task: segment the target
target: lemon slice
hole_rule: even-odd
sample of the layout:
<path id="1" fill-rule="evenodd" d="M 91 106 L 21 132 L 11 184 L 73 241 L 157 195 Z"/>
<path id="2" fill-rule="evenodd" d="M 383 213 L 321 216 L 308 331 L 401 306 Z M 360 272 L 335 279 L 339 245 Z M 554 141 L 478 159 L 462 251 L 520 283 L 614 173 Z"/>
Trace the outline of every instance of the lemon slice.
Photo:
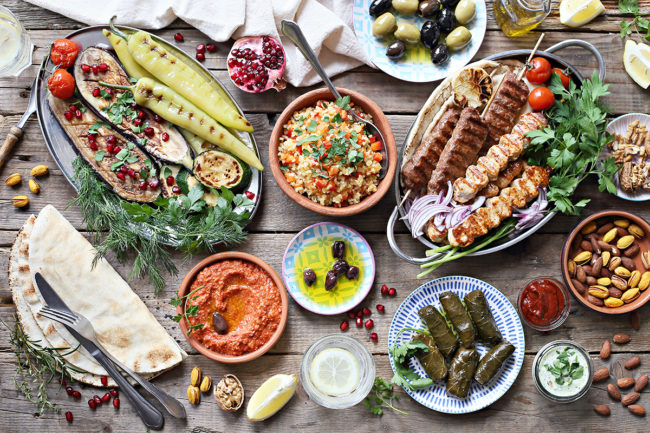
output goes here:
<path id="1" fill-rule="evenodd" d="M 297 386 L 297 376 L 294 374 L 289 375 L 285 374 L 277 374 L 270 378 L 260 386 L 250 398 L 247 408 L 247 416 L 250 421 L 261 421 L 270 417 L 279 411 L 291 398 L 294 394 Z"/>
<path id="2" fill-rule="evenodd" d="M 606 10 L 600 0 L 562 0 L 559 10 L 560 10 L 560 20 L 562 24 L 572 27 L 579 27 L 591 21 Z"/>
<path id="3" fill-rule="evenodd" d="M 353 391 L 358 385 L 360 378 L 360 370 L 358 362 L 356 358 L 350 351 L 340 348 L 328 348 L 319 353 L 312 362 L 310 369 L 310 378 L 315 387 L 322 392 L 328 395 L 335 396 L 347 394 Z"/>
<path id="4" fill-rule="evenodd" d="M 642 43 L 638 44 L 631 40 L 627 40 L 624 52 L 624 66 L 626 71 L 635 82 L 645 89 L 650 88 L 650 46 Z"/>

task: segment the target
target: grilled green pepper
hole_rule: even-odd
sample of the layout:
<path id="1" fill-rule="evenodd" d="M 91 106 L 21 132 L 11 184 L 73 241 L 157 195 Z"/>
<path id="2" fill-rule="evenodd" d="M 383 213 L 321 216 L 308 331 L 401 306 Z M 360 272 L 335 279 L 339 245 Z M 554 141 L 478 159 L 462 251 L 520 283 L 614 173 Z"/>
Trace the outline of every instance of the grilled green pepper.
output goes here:
<path id="1" fill-rule="evenodd" d="M 150 34 L 144 31 L 140 31 L 127 36 L 128 48 L 131 55 L 138 63 L 159 80 L 183 96 L 225 126 L 248 132 L 254 131 L 251 124 L 241 115 L 197 72 L 178 58 L 161 44 L 153 40 Z"/>
<path id="2" fill-rule="evenodd" d="M 130 77 L 134 77 L 138 79 L 145 77 L 149 78 L 153 78 L 153 76 L 138 64 L 132 57 L 128 50 L 127 44 L 126 40 L 106 29 L 101 30 L 104 35 L 109 41 L 122 65 Z"/>
<path id="3" fill-rule="evenodd" d="M 231 153 L 238 157 L 248 164 L 261 171 L 264 169 L 262 164 L 253 150 L 247 146 L 211 117 L 175 91 L 151 78 L 140 78 L 134 86 L 119 86 L 99 81 L 100 85 L 131 91 L 137 104 L 141 105 L 151 110 L 173 124 L 185 129 Z"/>

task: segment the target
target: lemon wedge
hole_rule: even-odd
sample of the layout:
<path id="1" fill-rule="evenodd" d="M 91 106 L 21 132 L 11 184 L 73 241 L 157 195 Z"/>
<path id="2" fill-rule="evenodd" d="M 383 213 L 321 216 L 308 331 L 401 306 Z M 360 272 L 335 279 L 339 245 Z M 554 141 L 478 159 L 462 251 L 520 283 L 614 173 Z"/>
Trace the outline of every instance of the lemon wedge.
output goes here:
<path id="1" fill-rule="evenodd" d="M 624 66 L 626 71 L 633 80 L 644 89 L 650 88 L 650 46 L 642 43 L 638 44 L 631 40 L 627 40 L 624 52 Z"/>
<path id="2" fill-rule="evenodd" d="M 356 358 L 350 351 L 340 348 L 328 348 L 319 353 L 314 359 L 310 367 L 310 377 L 313 384 L 317 389 L 326 394 L 332 396 L 345 395 L 355 390 L 359 383 L 360 377 L 360 370 L 358 362 Z"/>
<path id="3" fill-rule="evenodd" d="M 279 411 L 291 398 L 294 394 L 297 386 L 297 376 L 294 374 L 289 375 L 285 374 L 278 374 L 271 377 L 260 386 L 251 397 L 248 404 L 246 413 L 249 420 L 254 421 L 261 421 L 267 419 Z"/>
<path id="4" fill-rule="evenodd" d="M 600 0 L 562 0 L 560 6 L 560 20 L 562 24 L 572 27 L 579 27 L 591 21 L 606 10 Z"/>

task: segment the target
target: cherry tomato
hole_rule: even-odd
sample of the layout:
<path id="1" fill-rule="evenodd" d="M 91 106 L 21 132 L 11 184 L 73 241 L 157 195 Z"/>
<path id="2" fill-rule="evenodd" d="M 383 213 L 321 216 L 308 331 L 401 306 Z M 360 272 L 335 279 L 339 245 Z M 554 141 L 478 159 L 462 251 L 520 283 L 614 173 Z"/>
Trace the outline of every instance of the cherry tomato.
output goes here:
<path id="1" fill-rule="evenodd" d="M 556 73 L 560 78 L 564 87 L 568 90 L 571 79 L 569 75 L 566 75 L 564 71 L 558 68 L 554 68 L 553 67 L 552 72 Z"/>
<path id="2" fill-rule="evenodd" d="M 52 62 L 62 68 L 67 68 L 73 65 L 79 50 L 78 46 L 72 41 L 68 39 L 59 39 L 54 42 L 51 50 L 50 57 Z"/>
<path id="3" fill-rule="evenodd" d="M 551 66 L 549 62 L 544 58 L 540 57 L 534 57 L 527 68 L 526 77 L 528 81 L 534 84 L 541 84 L 546 82 L 550 78 L 551 72 Z"/>
<path id="4" fill-rule="evenodd" d="M 539 111 L 547 109 L 554 105 L 555 99 L 554 95 L 548 88 L 544 87 L 537 87 L 530 92 L 528 99 L 528 101 L 532 109 L 536 111 Z"/>
<path id="5" fill-rule="evenodd" d="M 64 69 L 57 69 L 48 79 L 48 88 L 52 95 L 61 99 L 67 99 L 73 96 L 75 88 L 75 81 L 72 75 Z"/>

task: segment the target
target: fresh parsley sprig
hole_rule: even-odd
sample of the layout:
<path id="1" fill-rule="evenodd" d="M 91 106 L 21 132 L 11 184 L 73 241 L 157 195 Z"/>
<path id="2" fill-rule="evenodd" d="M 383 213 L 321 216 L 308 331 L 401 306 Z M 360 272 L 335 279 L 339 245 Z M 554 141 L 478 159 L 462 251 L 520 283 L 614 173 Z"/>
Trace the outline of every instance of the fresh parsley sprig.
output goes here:
<path id="1" fill-rule="evenodd" d="M 643 40 L 650 41 L 650 20 L 643 17 L 650 15 L 650 13 L 640 13 L 640 10 L 638 0 L 619 0 L 618 6 L 621 13 L 624 14 L 629 14 L 633 15 L 633 20 L 630 22 L 624 20 L 620 22 L 620 36 L 623 38 L 631 36 L 634 31 Z"/>
<path id="2" fill-rule="evenodd" d="M 555 382 L 559 385 L 565 385 L 563 384 L 571 385 L 573 381 L 581 378 L 584 373 L 584 368 L 579 363 L 577 359 L 577 354 L 573 360 L 569 358 L 575 355 L 575 352 L 568 347 L 565 347 L 563 351 L 559 352 L 558 357 L 552 364 L 545 363 L 544 366 L 555 378 Z"/>
<path id="3" fill-rule="evenodd" d="M 428 347 L 423 342 L 415 340 L 400 342 L 400 338 L 403 333 L 407 331 L 412 331 L 429 335 L 426 331 L 414 328 L 403 328 L 398 333 L 396 337 L 396 343 L 388 349 L 393 359 L 395 369 L 395 373 L 391 381 L 392 383 L 407 389 L 413 390 L 425 388 L 433 385 L 434 381 L 428 377 L 424 378 L 420 377 L 408 364 L 409 359 L 422 353 L 425 353 L 429 351 Z"/>
<path id="4" fill-rule="evenodd" d="M 408 415 L 408 413 L 393 406 L 393 401 L 398 401 L 401 397 L 395 395 L 392 384 L 384 379 L 376 377 L 371 391 L 368 396 L 364 400 L 364 405 L 373 415 L 383 415 L 383 408 L 389 408 L 401 414 Z"/>
<path id="5" fill-rule="evenodd" d="M 181 297 L 174 297 L 170 299 L 170 304 L 173 306 L 183 305 L 183 314 L 178 314 L 172 318 L 173 321 L 180 322 L 183 318 L 188 326 L 187 334 L 188 336 L 195 330 L 202 329 L 205 324 L 201 323 L 192 326 L 188 317 L 195 317 L 198 315 L 199 305 L 191 305 L 191 301 L 198 299 L 199 295 L 193 296 L 193 294 L 205 286 L 201 285 L 187 294 Z"/>

